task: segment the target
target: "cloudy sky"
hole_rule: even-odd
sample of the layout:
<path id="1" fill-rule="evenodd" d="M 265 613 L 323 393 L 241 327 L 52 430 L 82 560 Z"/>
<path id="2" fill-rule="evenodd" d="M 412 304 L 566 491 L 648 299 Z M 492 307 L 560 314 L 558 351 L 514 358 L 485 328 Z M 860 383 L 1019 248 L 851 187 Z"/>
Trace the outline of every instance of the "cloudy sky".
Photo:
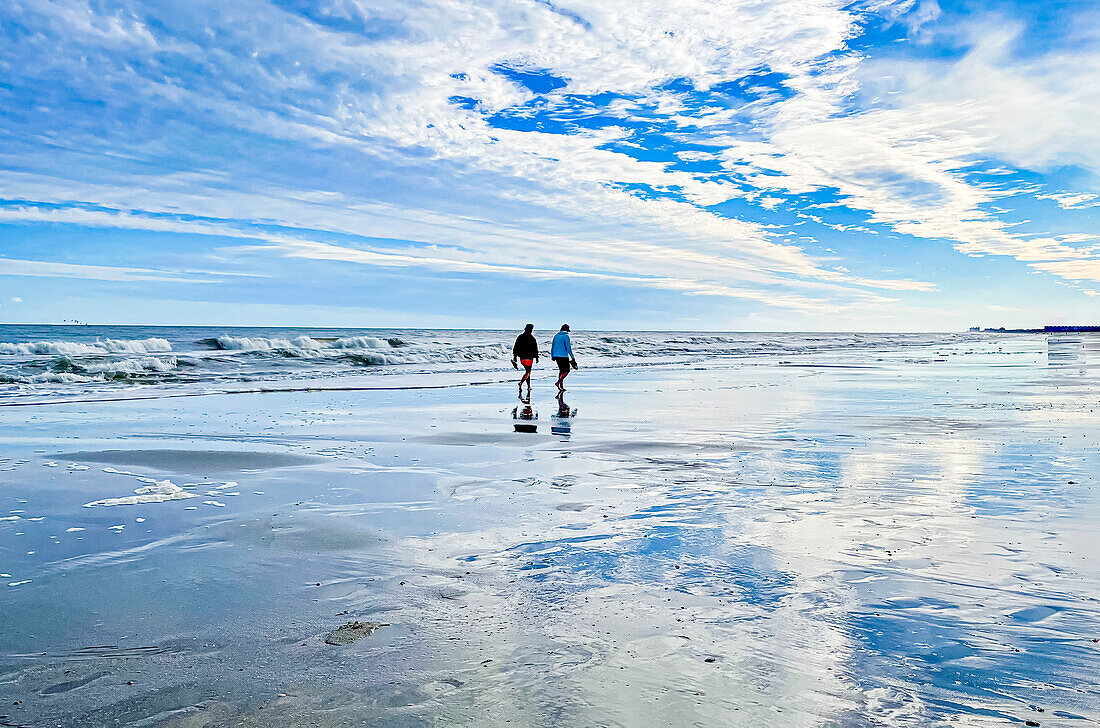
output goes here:
<path id="1" fill-rule="evenodd" d="M 806 330 L 952 330 L 968 326 L 1100 321 L 1100 8 L 1093 2 L 754 0 L 164 0 L 8 0 L 0 5 L 0 322 L 31 322 L 509 327 L 530 319 L 548 328 L 567 318 L 579 328 Z"/>

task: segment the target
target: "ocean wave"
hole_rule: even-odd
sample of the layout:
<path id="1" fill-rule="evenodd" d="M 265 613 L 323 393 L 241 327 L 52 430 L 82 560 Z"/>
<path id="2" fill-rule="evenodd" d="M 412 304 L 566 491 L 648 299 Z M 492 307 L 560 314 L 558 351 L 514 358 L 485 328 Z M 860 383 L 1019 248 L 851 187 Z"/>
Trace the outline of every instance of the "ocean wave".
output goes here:
<path id="1" fill-rule="evenodd" d="M 162 338 L 152 338 L 136 340 L 108 339 L 91 342 L 53 341 L 43 341 L 18 343 L 0 342 L 0 354 L 29 356 L 44 355 L 79 356 L 126 353 L 139 354 L 173 351 L 170 342 Z"/>
<path id="2" fill-rule="evenodd" d="M 158 381 L 169 381 L 158 377 L 163 372 L 149 371 L 123 371 L 107 370 L 102 372 L 92 373 L 60 372 L 49 372 L 23 375 L 13 374 L 0 375 L 0 384 L 85 384 L 109 382 L 144 382 L 151 378 Z"/>
<path id="3" fill-rule="evenodd" d="M 53 368 L 56 373 L 67 372 L 82 374 L 103 374 L 107 375 L 124 374 L 162 373 L 176 370 L 181 362 L 174 356 L 149 356 L 115 361 L 77 362 L 67 357 L 63 357 L 54 362 Z"/>
<path id="4" fill-rule="evenodd" d="M 350 363 L 361 366 L 405 365 L 414 364 L 448 364 L 490 361 L 502 361 L 506 359 L 510 351 L 508 347 L 502 344 L 483 344 L 431 349 L 408 349 L 401 351 L 380 352 L 376 351 L 362 351 L 344 354 L 341 359 Z"/>
<path id="5" fill-rule="evenodd" d="M 388 364 L 386 356 L 382 354 L 362 353 L 353 353 L 341 357 L 342 360 L 353 365 L 362 366 L 382 366 Z"/>
<path id="6" fill-rule="evenodd" d="M 391 348 L 395 346 L 394 341 L 400 342 L 400 339 L 383 339 L 375 337 L 365 336 L 338 338 L 330 344 L 332 348 L 341 349 L 380 349 Z"/>
<path id="7" fill-rule="evenodd" d="M 324 343 L 307 336 L 301 336 L 290 338 L 240 337 L 223 335 L 202 340 L 202 343 L 216 349 L 230 351 L 269 351 L 281 349 L 323 349 Z"/>
<path id="8" fill-rule="evenodd" d="M 265 337 L 241 337 L 222 335 L 201 340 L 199 343 L 214 349 L 226 351 L 317 351 L 329 349 L 341 350 L 384 349 L 406 346 L 405 342 L 398 338 L 383 338 L 368 336 L 359 336 L 330 339 L 317 339 L 307 336 L 269 338 Z"/>

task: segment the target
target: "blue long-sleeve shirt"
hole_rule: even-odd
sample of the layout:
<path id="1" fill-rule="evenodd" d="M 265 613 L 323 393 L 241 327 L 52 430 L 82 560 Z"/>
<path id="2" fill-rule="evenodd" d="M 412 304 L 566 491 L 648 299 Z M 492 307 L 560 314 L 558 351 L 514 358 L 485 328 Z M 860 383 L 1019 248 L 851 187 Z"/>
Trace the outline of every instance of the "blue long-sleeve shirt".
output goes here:
<path id="1" fill-rule="evenodd" d="M 565 358 L 572 359 L 574 358 L 571 346 L 570 338 L 568 332 L 564 331 L 559 331 L 553 338 L 551 349 L 551 358 Z"/>

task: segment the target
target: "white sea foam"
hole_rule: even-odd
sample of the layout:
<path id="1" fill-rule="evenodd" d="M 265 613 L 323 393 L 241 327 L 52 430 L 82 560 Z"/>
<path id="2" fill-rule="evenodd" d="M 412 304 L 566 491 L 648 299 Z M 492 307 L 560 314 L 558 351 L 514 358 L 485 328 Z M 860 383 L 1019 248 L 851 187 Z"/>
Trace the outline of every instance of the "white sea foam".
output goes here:
<path id="1" fill-rule="evenodd" d="M 27 376 L 19 380 L 28 383 L 60 383 L 64 384 L 85 383 L 99 381 L 103 378 L 96 376 L 87 376 L 73 373 L 63 372 L 57 373 L 45 373 Z"/>
<path id="2" fill-rule="evenodd" d="M 135 495 L 103 499 L 88 503 L 83 507 L 91 507 L 129 505 L 148 503 L 154 503 L 186 499 L 197 497 L 197 494 L 189 492 L 168 480 L 161 480 L 134 490 Z"/>

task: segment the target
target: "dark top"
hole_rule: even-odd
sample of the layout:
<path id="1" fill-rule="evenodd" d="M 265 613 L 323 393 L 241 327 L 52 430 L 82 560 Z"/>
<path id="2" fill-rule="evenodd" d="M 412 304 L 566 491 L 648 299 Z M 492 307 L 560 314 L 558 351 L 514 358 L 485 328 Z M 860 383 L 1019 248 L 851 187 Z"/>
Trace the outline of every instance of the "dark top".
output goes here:
<path id="1" fill-rule="evenodd" d="M 537 341 L 533 335 L 525 332 L 520 334 L 517 338 L 513 347 L 512 354 L 513 358 L 524 359 L 535 359 L 539 357 L 539 353 Z"/>

